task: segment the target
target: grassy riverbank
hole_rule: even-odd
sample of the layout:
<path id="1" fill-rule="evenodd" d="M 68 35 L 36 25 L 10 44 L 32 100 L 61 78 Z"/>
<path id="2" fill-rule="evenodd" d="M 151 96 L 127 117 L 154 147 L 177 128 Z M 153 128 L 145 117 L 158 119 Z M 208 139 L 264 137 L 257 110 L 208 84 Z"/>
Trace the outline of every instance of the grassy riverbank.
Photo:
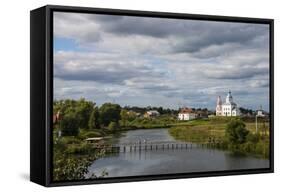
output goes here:
<path id="1" fill-rule="evenodd" d="M 245 125 L 245 127 L 249 132 L 246 138 L 245 142 L 237 144 L 232 143 L 227 139 L 226 134 L 226 129 L 227 125 L 232 119 L 228 117 L 213 117 L 213 118 L 197 120 L 190 121 L 174 124 L 173 125 L 169 132 L 174 138 L 178 140 L 191 142 L 196 143 L 205 143 L 210 140 L 215 142 L 214 147 L 226 150 L 230 150 L 234 153 L 245 154 L 250 154 L 256 156 L 256 157 L 267 158 L 269 157 L 269 126 L 268 122 L 263 121 L 258 124 L 259 128 L 257 133 L 255 133 L 255 122 L 251 119 L 242 119 Z"/>

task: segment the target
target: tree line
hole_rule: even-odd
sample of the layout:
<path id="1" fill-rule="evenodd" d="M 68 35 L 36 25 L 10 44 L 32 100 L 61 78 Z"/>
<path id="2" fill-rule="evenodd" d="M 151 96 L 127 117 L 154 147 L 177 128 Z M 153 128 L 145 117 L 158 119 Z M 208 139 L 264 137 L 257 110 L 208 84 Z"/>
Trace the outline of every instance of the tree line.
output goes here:
<path id="1" fill-rule="evenodd" d="M 54 101 L 53 107 L 53 111 L 55 115 L 59 110 L 61 117 L 56 126 L 61 130 L 63 136 L 75 136 L 79 134 L 79 129 L 84 129 L 89 130 L 94 129 L 98 129 L 106 127 L 113 128 L 117 128 L 121 119 L 122 110 L 120 105 L 111 103 L 105 103 L 100 107 L 96 106 L 96 103 L 84 99 L 76 100 L 72 100 L 68 99 L 64 100 Z"/>
<path id="2" fill-rule="evenodd" d="M 63 136 L 76 136 L 79 134 L 79 130 L 84 129 L 84 130 L 103 129 L 116 130 L 121 127 L 129 126 L 128 123 L 136 120 L 147 111 L 152 110 L 156 110 L 162 115 L 176 115 L 179 110 L 172 109 L 160 107 L 152 107 L 150 106 L 146 107 L 126 106 L 122 108 L 120 105 L 112 103 L 105 103 L 98 107 L 94 102 L 83 99 L 75 100 L 70 99 L 54 101 L 53 106 L 53 114 L 60 113 L 60 119 L 55 126 L 60 129 Z"/>
<path id="3" fill-rule="evenodd" d="M 180 111 L 178 110 L 168 108 L 158 107 L 147 106 L 147 107 L 130 106 L 125 106 L 124 109 L 128 111 L 133 111 L 138 113 L 143 114 L 147 111 L 154 110 L 158 111 L 161 114 L 167 114 L 169 115 L 176 114 Z"/>

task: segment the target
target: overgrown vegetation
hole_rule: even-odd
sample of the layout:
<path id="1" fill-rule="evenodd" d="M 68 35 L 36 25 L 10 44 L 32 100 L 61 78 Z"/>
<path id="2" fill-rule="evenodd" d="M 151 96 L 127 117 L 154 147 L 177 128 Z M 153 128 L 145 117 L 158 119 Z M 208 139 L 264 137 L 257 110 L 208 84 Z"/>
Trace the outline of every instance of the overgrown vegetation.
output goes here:
<path id="1" fill-rule="evenodd" d="M 103 177 L 107 174 L 105 170 L 100 176 L 93 173 L 87 176 L 89 173 L 88 167 L 92 164 L 92 162 L 99 158 L 104 156 L 105 152 L 102 148 L 97 150 L 90 145 L 86 143 L 75 137 L 70 136 L 66 136 L 60 139 L 56 138 L 54 143 L 53 164 L 53 177 L 54 181 L 58 181 L 75 180 L 91 178 Z"/>

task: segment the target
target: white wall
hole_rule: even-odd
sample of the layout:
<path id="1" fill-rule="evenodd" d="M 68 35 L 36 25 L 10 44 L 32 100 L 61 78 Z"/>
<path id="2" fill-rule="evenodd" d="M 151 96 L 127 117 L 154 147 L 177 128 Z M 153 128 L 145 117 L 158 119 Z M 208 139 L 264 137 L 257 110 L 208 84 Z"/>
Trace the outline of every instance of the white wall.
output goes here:
<path id="1" fill-rule="evenodd" d="M 1 49 L 0 62 L 0 80 L 1 94 L 0 117 L 1 121 L 0 130 L 0 191 L 55 191 L 93 191 L 97 192 L 116 191 L 129 192 L 164 191 L 214 191 L 218 192 L 247 191 L 273 191 L 280 190 L 280 148 L 281 142 L 280 138 L 281 118 L 276 118 L 281 116 L 280 111 L 281 107 L 280 103 L 280 99 L 276 99 L 275 110 L 275 139 L 275 149 L 276 174 L 267 174 L 204 178 L 174 180 L 164 181 L 142 182 L 115 184 L 80 186 L 47 189 L 39 186 L 28 181 L 29 169 L 29 10 L 33 9 L 46 4 L 58 4 L 113 8 L 143 10 L 207 14 L 253 17 L 259 17 L 272 18 L 276 19 L 275 24 L 275 64 L 275 74 L 281 73 L 280 61 L 280 40 L 281 28 L 280 21 L 281 17 L 279 0 L 257 0 L 253 1 L 237 0 L 214 0 L 210 1 L 204 0 L 172 0 L 168 1 L 160 0 L 84 0 L 77 1 L 73 0 L 62 0 L 58 1 L 52 0 L 32 0 L 20 1 L 11 0 L 7 1 L 1 1 L 0 14 L 1 27 L 0 32 L 0 45 Z M 281 75 L 276 75 L 275 84 L 281 84 Z M 275 99 L 281 97 L 280 89 L 276 89 Z"/>

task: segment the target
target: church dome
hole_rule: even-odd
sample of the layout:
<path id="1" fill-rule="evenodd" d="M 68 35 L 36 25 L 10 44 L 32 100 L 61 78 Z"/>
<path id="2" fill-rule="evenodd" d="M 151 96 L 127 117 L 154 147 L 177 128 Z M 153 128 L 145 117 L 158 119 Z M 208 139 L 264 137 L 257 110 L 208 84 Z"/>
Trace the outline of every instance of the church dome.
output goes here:
<path id="1" fill-rule="evenodd" d="M 229 104 L 233 103 L 233 98 L 231 94 L 231 92 L 230 90 L 226 98 L 226 103 Z"/>

